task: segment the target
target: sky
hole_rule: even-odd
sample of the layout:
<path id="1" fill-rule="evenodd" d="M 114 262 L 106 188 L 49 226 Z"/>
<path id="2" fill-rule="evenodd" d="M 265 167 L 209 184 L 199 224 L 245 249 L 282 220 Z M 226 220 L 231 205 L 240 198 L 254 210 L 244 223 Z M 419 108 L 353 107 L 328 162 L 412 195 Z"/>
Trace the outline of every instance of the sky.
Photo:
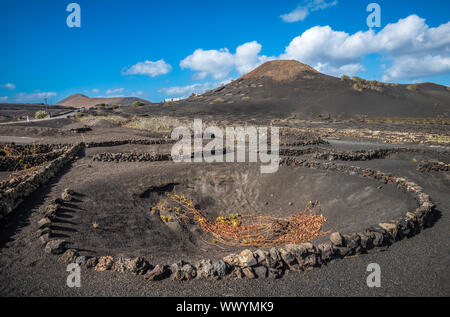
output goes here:
<path id="1" fill-rule="evenodd" d="M 274 59 L 293 59 L 307 64 L 324 73 L 335 76 L 348 75 L 389 82 L 405 83 L 430 81 L 450 86 L 450 1 L 446 0 L 300 0 L 292 1 L 258 0 L 197 1 L 105 0 L 0 0 L 0 102 L 43 102 L 46 97 L 50 105 L 76 92 L 92 97 L 134 96 L 157 102 L 167 99 L 188 97 L 193 92 L 199 93 L 229 82 L 265 62 Z M 368 16 L 379 11 L 366 11 L 371 2 L 379 5 L 380 25 L 368 24 Z M 77 21 L 73 15 L 80 11 L 79 27 L 73 25 Z M 72 3 L 78 4 L 79 11 L 68 7 Z M 376 22 L 372 15 L 369 21 Z"/>

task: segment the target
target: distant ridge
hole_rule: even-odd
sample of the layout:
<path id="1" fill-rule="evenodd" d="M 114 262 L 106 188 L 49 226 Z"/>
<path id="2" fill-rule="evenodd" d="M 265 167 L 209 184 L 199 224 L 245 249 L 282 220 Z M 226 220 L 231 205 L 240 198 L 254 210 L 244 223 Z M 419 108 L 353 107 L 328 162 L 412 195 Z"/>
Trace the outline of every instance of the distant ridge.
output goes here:
<path id="1" fill-rule="evenodd" d="M 122 106 L 128 106 L 132 104 L 137 101 L 141 102 L 145 104 L 151 104 L 151 102 L 147 100 L 135 97 L 124 97 L 102 98 L 91 98 L 85 95 L 81 94 L 74 94 L 56 103 L 58 105 L 69 107 L 80 108 L 84 107 L 86 108 L 90 108 L 100 104 L 114 105 L 115 104 Z"/>
<path id="2" fill-rule="evenodd" d="M 287 118 L 339 120 L 349 118 L 363 118 L 368 117 L 377 118 L 394 117 L 409 118 L 450 118 L 450 91 L 448 87 L 432 83 L 412 84 L 405 84 L 385 83 L 374 80 L 367 80 L 357 77 L 352 78 L 345 76 L 338 78 L 321 73 L 310 66 L 293 60 L 273 60 L 265 63 L 248 73 L 226 85 L 207 91 L 200 95 L 194 95 L 171 105 L 170 112 L 182 115 L 200 114 L 219 116 L 239 115 L 243 118 Z"/>

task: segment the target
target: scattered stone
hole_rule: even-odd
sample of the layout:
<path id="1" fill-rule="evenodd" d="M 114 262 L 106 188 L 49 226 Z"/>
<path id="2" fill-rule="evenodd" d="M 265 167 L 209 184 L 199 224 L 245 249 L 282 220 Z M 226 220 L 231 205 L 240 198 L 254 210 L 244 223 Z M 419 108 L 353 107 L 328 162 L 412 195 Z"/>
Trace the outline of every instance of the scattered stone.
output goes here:
<path id="1" fill-rule="evenodd" d="M 146 273 L 151 267 L 150 263 L 149 263 L 144 259 L 140 257 L 135 257 L 137 258 L 130 259 L 126 259 L 125 264 L 127 270 L 134 274 L 138 275 L 142 275 Z"/>
<path id="2" fill-rule="evenodd" d="M 268 277 L 270 278 L 277 279 L 281 277 L 282 275 L 282 270 L 280 269 L 276 269 L 270 268 L 268 271 Z"/>
<path id="3" fill-rule="evenodd" d="M 39 228 L 36 232 L 36 237 L 41 237 L 42 235 L 49 234 L 51 237 L 51 229 L 48 227 L 40 229 Z"/>
<path id="4" fill-rule="evenodd" d="M 320 252 L 320 256 L 323 264 L 324 263 L 331 261 L 333 259 L 334 253 L 333 246 L 331 242 L 327 242 L 327 243 L 320 244 L 319 243 L 318 248 Z"/>
<path id="5" fill-rule="evenodd" d="M 60 206 L 59 204 L 49 204 L 45 209 L 44 213 L 45 217 L 53 217 L 56 213 L 59 210 Z"/>
<path id="6" fill-rule="evenodd" d="M 335 246 L 334 248 L 339 256 L 343 257 L 348 256 L 352 254 L 352 250 L 346 247 L 341 247 Z"/>
<path id="7" fill-rule="evenodd" d="M 51 235 L 48 233 L 41 235 L 39 239 L 42 245 L 46 245 L 51 239 Z"/>
<path id="8" fill-rule="evenodd" d="M 229 266 L 233 267 L 239 265 L 239 259 L 238 255 L 234 254 L 229 254 L 223 258 L 223 261 L 229 265 Z"/>
<path id="9" fill-rule="evenodd" d="M 117 272 L 122 273 L 126 271 L 126 266 L 125 261 L 128 260 L 122 257 L 119 257 L 118 259 L 117 257 L 113 264 L 111 268 L 111 270 Z"/>
<path id="10" fill-rule="evenodd" d="M 298 265 L 296 258 L 293 253 L 289 251 L 284 248 L 283 247 L 280 251 L 281 257 L 284 262 L 292 269 L 295 269 Z"/>
<path id="11" fill-rule="evenodd" d="M 258 266 L 253 268 L 254 272 L 258 278 L 266 278 L 268 275 L 268 269 L 264 266 Z"/>
<path id="12" fill-rule="evenodd" d="M 98 259 L 98 262 L 95 267 L 95 271 L 100 272 L 113 269 L 112 268 L 114 263 L 113 257 L 109 256 L 103 256 Z"/>
<path id="13" fill-rule="evenodd" d="M 238 267 L 236 267 L 233 272 L 233 275 L 238 279 L 243 279 L 245 276 L 243 271 L 242 268 Z"/>
<path id="14" fill-rule="evenodd" d="M 255 251 L 254 254 L 256 256 L 257 264 L 261 264 L 261 265 L 265 263 L 266 262 L 266 258 L 268 255 L 268 253 L 262 250 L 259 249 Z"/>
<path id="15" fill-rule="evenodd" d="M 91 268 L 96 266 L 98 262 L 98 259 L 95 257 L 90 257 L 85 261 L 84 266 L 87 268 Z"/>
<path id="16" fill-rule="evenodd" d="M 59 258 L 60 260 L 65 263 L 75 263 L 77 258 L 79 255 L 77 251 L 73 249 L 67 249 Z"/>
<path id="17" fill-rule="evenodd" d="M 274 247 L 272 247 L 269 251 L 269 253 L 267 257 L 266 258 L 266 264 L 269 268 L 278 269 L 283 267 L 283 264 L 282 259 L 280 253 L 278 249 Z"/>
<path id="18" fill-rule="evenodd" d="M 51 226 L 52 222 L 48 217 L 45 217 L 43 218 L 38 221 L 38 225 L 40 229 L 47 228 L 49 228 Z"/>
<path id="19" fill-rule="evenodd" d="M 219 279 L 225 276 L 229 272 L 229 268 L 227 264 L 222 260 L 218 260 L 213 262 L 213 275 Z"/>
<path id="20" fill-rule="evenodd" d="M 202 278 L 209 278 L 213 277 L 214 273 L 214 270 L 212 261 L 208 259 L 209 260 L 201 260 L 196 266 L 197 274 L 197 278 L 201 279 Z"/>
<path id="21" fill-rule="evenodd" d="M 362 233 L 358 233 L 359 237 L 360 237 L 360 241 L 361 251 L 363 251 L 363 252 L 372 248 L 372 240 L 370 236 L 366 234 Z"/>
<path id="22" fill-rule="evenodd" d="M 351 234 L 353 235 L 345 235 L 344 238 L 345 243 L 346 247 L 352 250 L 352 251 L 356 251 L 356 250 L 360 245 L 360 239 L 359 235 L 355 234 Z"/>
<path id="23" fill-rule="evenodd" d="M 149 271 L 144 275 L 144 279 L 147 279 L 152 281 L 156 281 L 164 279 L 170 276 L 170 271 L 168 266 L 166 265 L 157 265 L 153 268 L 154 269 Z"/>
<path id="24" fill-rule="evenodd" d="M 257 261 L 255 257 L 254 256 L 253 252 L 247 249 L 239 253 L 238 258 L 238 265 L 242 267 L 248 267 L 253 266 L 257 264 Z"/>
<path id="25" fill-rule="evenodd" d="M 61 195 L 61 199 L 66 202 L 67 202 L 71 201 L 73 197 L 72 196 L 74 192 L 71 190 L 67 188 L 66 188 Z"/>
<path id="26" fill-rule="evenodd" d="M 343 244 L 343 239 L 340 233 L 339 232 L 335 232 L 330 235 L 330 240 L 334 245 L 338 246 L 342 246 Z"/>
<path id="27" fill-rule="evenodd" d="M 54 240 L 50 240 L 46 245 L 45 249 L 44 249 L 46 253 L 51 254 L 60 254 L 64 252 L 65 251 L 65 247 L 66 241 L 64 240 L 56 239 Z"/>
<path id="28" fill-rule="evenodd" d="M 60 198 L 56 198 L 53 200 L 53 204 L 56 204 L 61 205 L 64 201 Z"/>
<path id="29" fill-rule="evenodd" d="M 396 237 L 397 239 L 398 229 L 397 223 L 380 223 L 379 226 L 386 230 L 389 234 L 395 241 Z"/>
<path id="30" fill-rule="evenodd" d="M 257 277 L 253 271 L 254 270 L 250 267 L 244 267 L 242 270 L 243 273 L 245 277 L 246 277 L 250 279 L 255 279 Z"/>
<path id="31" fill-rule="evenodd" d="M 374 246 L 378 246 L 378 247 L 383 245 L 384 239 L 384 237 L 382 233 L 377 232 L 373 232 L 373 236 L 374 236 L 373 240 L 373 244 Z"/>
<path id="32" fill-rule="evenodd" d="M 185 280 L 190 280 L 195 278 L 197 273 L 195 267 L 188 263 L 183 262 L 185 261 L 180 261 L 179 263 L 175 263 L 170 267 L 172 274 L 171 278 L 174 280 L 184 281 Z"/>

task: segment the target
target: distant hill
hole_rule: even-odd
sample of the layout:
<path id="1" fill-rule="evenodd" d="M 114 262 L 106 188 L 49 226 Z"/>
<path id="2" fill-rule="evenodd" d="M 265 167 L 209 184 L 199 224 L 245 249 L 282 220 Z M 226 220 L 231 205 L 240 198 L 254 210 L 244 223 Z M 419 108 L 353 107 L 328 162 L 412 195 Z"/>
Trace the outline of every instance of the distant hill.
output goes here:
<path id="1" fill-rule="evenodd" d="M 69 107 L 50 105 L 47 106 L 41 103 L 39 104 L 10 103 L 9 103 L 0 103 L 0 122 L 7 122 L 12 121 L 24 120 L 28 117 L 32 120 L 35 116 L 36 111 L 48 110 L 52 115 L 57 115 L 66 113 L 75 109 Z"/>
<path id="2" fill-rule="evenodd" d="M 58 105 L 77 108 L 81 108 L 83 107 L 88 108 L 93 107 L 99 104 L 115 105 L 116 104 L 122 106 L 128 106 L 132 104 L 137 101 L 141 102 L 145 104 L 151 104 L 151 102 L 144 99 L 139 98 L 135 97 L 125 97 L 103 98 L 91 98 L 82 94 L 74 94 L 56 103 Z"/>
<path id="3" fill-rule="evenodd" d="M 369 81 L 356 77 L 352 79 L 347 77 L 337 78 L 323 74 L 309 66 L 293 60 L 277 60 L 268 62 L 226 85 L 207 92 L 201 95 L 194 95 L 189 98 L 171 104 L 170 111 L 182 115 L 190 115 L 198 113 L 206 115 L 237 115 L 244 118 L 261 117 L 295 117 L 300 119 L 305 118 L 348 118 L 361 116 L 374 117 L 433 117 L 450 115 L 450 90 L 445 86 L 429 83 L 405 85 L 384 83 L 376 81 Z"/>

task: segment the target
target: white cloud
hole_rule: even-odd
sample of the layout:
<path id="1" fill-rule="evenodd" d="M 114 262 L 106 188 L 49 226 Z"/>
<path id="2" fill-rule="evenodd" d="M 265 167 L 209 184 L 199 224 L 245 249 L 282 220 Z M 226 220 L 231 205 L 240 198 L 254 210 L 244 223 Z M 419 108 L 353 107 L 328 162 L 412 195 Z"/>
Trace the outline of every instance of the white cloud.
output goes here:
<path id="1" fill-rule="evenodd" d="M 310 12 L 312 12 L 330 7 L 337 5 L 337 0 L 310 0 L 308 1 L 303 1 L 303 4 L 298 6 L 298 7 L 289 13 L 280 16 L 283 21 L 289 23 L 297 22 L 302 21 L 308 16 Z"/>
<path id="2" fill-rule="evenodd" d="M 106 90 L 106 94 L 108 95 L 117 94 L 115 95 L 119 94 L 122 94 L 124 92 L 124 88 L 116 88 L 114 89 L 110 89 Z"/>
<path id="3" fill-rule="evenodd" d="M 56 96 L 58 94 L 55 92 L 44 92 L 36 91 L 32 93 L 25 93 L 21 92 L 14 96 L 14 99 L 18 101 L 38 101 L 42 102 L 44 99 L 48 99 Z"/>
<path id="4" fill-rule="evenodd" d="M 227 47 L 219 50 L 208 50 L 198 49 L 192 54 L 188 56 L 180 62 L 180 68 L 187 68 L 197 72 L 193 77 L 197 79 L 203 79 L 210 75 L 216 79 L 221 79 L 227 77 L 230 72 L 235 69 L 241 74 L 249 71 L 266 61 L 275 58 L 259 55 L 261 50 L 261 46 L 258 42 L 254 41 L 252 42 L 244 43 L 236 48 L 236 54 L 231 54 Z"/>
<path id="5" fill-rule="evenodd" d="M 0 87 L 2 87 L 12 90 L 16 89 L 16 86 L 14 84 L 10 83 L 7 83 L 3 85 L 0 85 Z"/>
<path id="6" fill-rule="evenodd" d="M 232 80 L 227 78 L 227 80 L 216 82 L 197 83 L 195 84 L 184 86 L 175 86 L 166 88 L 162 88 L 157 91 L 160 93 L 164 93 L 165 95 L 178 97 L 183 96 L 183 98 L 188 96 L 193 93 L 202 93 L 207 90 L 215 88 L 219 86 L 228 84 Z M 174 98 L 169 98 L 172 99 Z"/>
<path id="7" fill-rule="evenodd" d="M 123 73 L 127 75 L 147 75 L 153 77 L 166 74 L 172 70 L 172 66 L 162 59 L 155 62 L 146 60 L 147 61 L 137 63 L 126 70 Z"/>
<path id="8" fill-rule="evenodd" d="M 412 15 L 395 23 L 386 25 L 382 30 L 376 33 L 372 30 L 357 32 L 353 34 L 334 30 L 329 26 L 316 26 L 309 29 L 291 41 L 280 58 L 285 59 L 294 59 L 308 64 L 331 75 L 339 75 L 344 73 L 351 74 L 363 70 L 362 61 L 363 57 L 368 54 L 380 54 L 385 59 L 392 61 L 393 67 L 385 70 L 385 79 L 399 79 L 416 74 L 423 76 L 428 76 L 446 71 L 446 67 L 450 53 L 450 22 L 431 29 L 423 19 L 415 15 Z M 425 59 L 434 65 L 426 69 Z M 414 63 L 415 59 L 424 67 Z M 412 70 L 416 68 L 413 72 L 409 72 L 408 68 Z"/>
<path id="9" fill-rule="evenodd" d="M 135 91 L 131 93 L 131 97 L 132 96 L 138 97 L 143 95 L 144 93 L 143 91 L 139 90 L 137 91 Z"/>
<path id="10" fill-rule="evenodd" d="M 450 56 L 445 57 L 428 55 L 424 57 L 407 56 L 395 60 L 392 67 L 386 71 L 383 77 L 382 81 L 389 81 L 403 79 L 414 79 L 442 74 L 450 71 Z"/>
<path id="11" fill-rule="evenodd" d="M 195 78 L 200 79 L 204 79 L 210 73 L 215 79 L 226 77 L 231 70 L 233 66 L 233 54 L 231 54 L 227 48 L 223 48 L 219 50 L 204 50 L 200 48 L 196 50 L 193 54 L 188 56 L 180 62 L 180 68 L 188 68 L 194 71 L 197 71 Z"/>
<path id="12" fill-rule="evenodd" d="M 259 55 L 262 47 L 257 41 L 253 41 L 251 42 L 245 43 L 241 45 L 236 48 L 236 52 L 234 56 L 234 62 L 238 72 L 242 74 L 246 73 L 252 70 L 266 61 L 276 59 L 273 57 L 268 57 L 264 55 Z"/>
<path id="13" fill-rule="evenodd" d="M 99 93 L 100 91 L 99 89 L 93 88 L 95 89 L 87 90 L 83 90 L 83 92 L 87 94 L 92 93 Z"/>
<path id="14" fill-rule="evenodd" d="M 8 100 L 8 96 L 2 96 L 1 98 L 0 96 L 0 101 L 7 101 Z"/>
<path id="15" fill-rule="evenodd" d="M 351 75 L 364 71 L 363 60 L 369 54 L 379 55 L 386 67 L 381 67 L 384 80 L 414 79 L 418 76 L 425 77 L 448 72 L 448 62 L 450 58 L 450 22 L 434 27 L 427 26 L 426 20 L 415 15 L 411 15 L 386 26 L 377 33 L 372 29 L 351 34 L 341 31 L 334 30 L 329 26 L 315 26 L 308 29 L 293 39 L 278 58 L 283 59 L 293 59 L 310 65 L 319 71 L 331 75 L 339 76 L 344 74 Z M 195 71 L 194 78 L 203 79 L 210 75 L 216 79 L 226 78 L 234 69 L 241 74 L 249 71 L 266 61 L 276 58 L 260 55 L 262 46 L 258 42 L 254 41 L 237 46 L 235 53 L 230 52 L 226 47 L 219 50 L 208 50 L 198 49 L 181 61 L 179 66 Z M 310 11 L 320 9 L 336 4 L 331 1 L 313 1 L 314 7 L 310 6 Z M 193 85 L 185 90 L 191 91 L 200 87 Z"/>

